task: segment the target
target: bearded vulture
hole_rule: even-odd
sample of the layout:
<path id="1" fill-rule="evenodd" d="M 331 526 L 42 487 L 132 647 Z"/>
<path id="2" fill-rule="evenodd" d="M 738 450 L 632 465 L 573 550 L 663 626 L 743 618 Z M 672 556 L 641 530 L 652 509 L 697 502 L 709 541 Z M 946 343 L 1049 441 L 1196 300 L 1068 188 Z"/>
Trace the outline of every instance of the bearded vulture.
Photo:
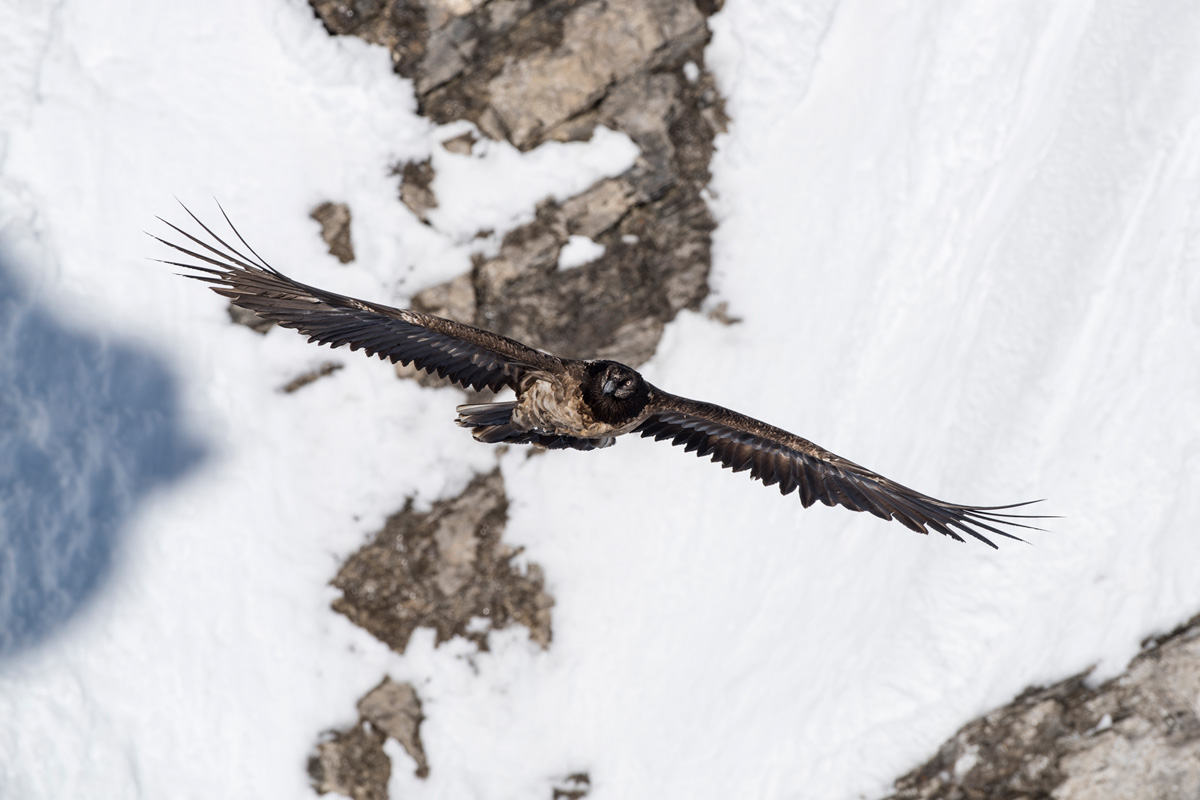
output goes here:
<path id="1" fill-rule="evenodd" d="M 964 533 L 995 548 L 987 533 L 1022 541 L 1007 528 L 1039 529 L 1020 521 L 1046 518 L 1010 512 L 1028 502 L 997 506 L 973 506 L 945 502 L 908 488 L 791 433 L 722 406 L 673 395 L 647 382 L 636 370 L 614 361 L 563 359 L 501 335 L 444 318 L 344 296 L 294 281 L 265 262 L 221 213 L 244 250 L 223 240 L 184 206 L 185 210 L 210 238 L 206 241 L 158 218 L 191 244 L 155 239 L 200 263 L 161 262 L 192 271 L 186 276 L 204 281 L 234 304 L 303 334 L 312 342 L 355 350 L 434 373 L 467 389 L 496 391 L 513 389 L 515 400 L 457 406 L 457 422 L 484 443 L 532 444 L 551 449 L 589 450 L 611 446 L 619 435 L 632 433 L 677 445 L 739 473 L 749 469 L 750 476 L 786 495 L 795 492 L 805 508 L 816 502 L 867 512 L 924 534 L 929 528 L 960 542 Z"/>

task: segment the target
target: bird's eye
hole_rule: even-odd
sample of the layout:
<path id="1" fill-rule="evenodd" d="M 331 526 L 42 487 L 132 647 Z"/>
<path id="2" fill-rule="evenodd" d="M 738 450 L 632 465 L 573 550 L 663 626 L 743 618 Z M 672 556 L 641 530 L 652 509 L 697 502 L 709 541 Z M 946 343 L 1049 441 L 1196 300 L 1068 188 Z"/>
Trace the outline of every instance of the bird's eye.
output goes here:
<path id="1" fill-rule="evenodd" d="M 622 383 L 622 387 L 631 387 L 634 382 L 632 378 L 626 378 Z"/>

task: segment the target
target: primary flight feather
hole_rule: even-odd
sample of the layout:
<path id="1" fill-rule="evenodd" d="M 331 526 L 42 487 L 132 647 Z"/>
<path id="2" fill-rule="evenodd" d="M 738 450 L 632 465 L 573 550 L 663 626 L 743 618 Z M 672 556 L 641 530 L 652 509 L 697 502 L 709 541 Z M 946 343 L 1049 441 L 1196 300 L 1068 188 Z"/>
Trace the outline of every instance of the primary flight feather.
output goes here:
<path id="1" fill-rule="evenodd" d="M 650 384 L 634 369 L 612 361 L 559 358 L 498 334 L 432 315 L 351 298 L 294 281 L 262 260 L 225 215 L 225 220 L 244 250 L 228 243 L 185 208 L 210 239 L 206 241 L 164 220 L 186 243 L 155 239 L 201 263 L 163 262 L 183 268 L 237 305 L 308 336 L 309 341 L 357 350 L 434 373 L 469 389 L 498 391 L 508 387 L 517 393 L 514 401 L 459 405 L 456 423 L 469 429 L 479 442 L 535 444 L 546 448 L 588 450 L 611 445 L 617 436 L 631 432 L 681 446 L 737 472 L 749 470 L 750 476 L 786 495 L 795 492 L 805 508 L 818 501 L 894 520 L 922 534 L 932 529 L 961 542 L 964 533 L 995 548 L 987 533 L 1020 540 L 1003 527 L 1033 528 L 1021 521 L 1040 517 L 1005 512 L 1029 503 L 996 506 L 971 506 L 944 502 L 906 487 L 786 431 L 720 406 L 673 395 Z"/>

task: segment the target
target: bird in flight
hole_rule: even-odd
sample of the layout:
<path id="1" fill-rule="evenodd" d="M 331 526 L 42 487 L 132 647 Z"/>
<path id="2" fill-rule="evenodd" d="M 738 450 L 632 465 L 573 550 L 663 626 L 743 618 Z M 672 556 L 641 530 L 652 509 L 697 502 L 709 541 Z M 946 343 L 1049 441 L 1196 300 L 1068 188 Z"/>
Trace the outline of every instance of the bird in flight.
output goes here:
<path id="1" fill-rule="evenodd" d="M 1020 541 L 1011 528 L 1038 529 L 1022 521 L 1044 517 L 1010 512 L 1029 503 L 995 506 L 972 506 L 944 502 L 906 487 L 782 429 L 718 405 L 673 395 L 650 384 L 636 370 L 614 361 L 564 359 L 495 333 L 432 315 L 343 296 L 295 281 L 272 267 L 255 252 L 220 209 L 242 249 L 225 241 L 184 206 L 185 210 L 207 235 L 207 241 L 159 218 L 187 242 L 153 238 L 200 263 L 161 261 L 190 271 L 186 276 L 205 282 L 232 303 L 308 336 L 310 342 L 355 350 L 434 373 L 467 389 L 516 392 L 513 400 L 457 406 L 457 422 L 482 443 L 535 444 L 545 448 L 587 450 L 611 446 L 619 435 L 631 433 L 680 446 L 735 472 L 749 470 L 750 477 L 787 495 L 795 491 L 805 509 L 816 502 L 870 513 L 924 534 L 931 529 L 960 542 L 964 533 L 994 548 L 988 533 Z"/>

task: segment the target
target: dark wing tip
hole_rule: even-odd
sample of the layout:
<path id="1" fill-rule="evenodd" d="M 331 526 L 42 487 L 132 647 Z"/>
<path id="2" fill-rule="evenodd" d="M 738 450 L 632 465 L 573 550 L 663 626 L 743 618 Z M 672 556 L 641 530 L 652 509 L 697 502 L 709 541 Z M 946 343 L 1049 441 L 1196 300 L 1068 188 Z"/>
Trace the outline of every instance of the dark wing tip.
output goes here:
<path id="1" fill-rule="evenodd" d="M 186 271 L 180 275 L 207 283 L 210 289 L 239 306 L 309 337 L 309 341 L 336 347 L 346 345 L 399 364 L 414 364 L 418 369 L 444 377 L 466 388 L 498 390 L 506 386 L 516 388 L 525 370 L 559 365 L 558 360 L 513 340 L 465 324 L 333 293 L 295 280 L 271 266 L 246 240 L 217 200 L 221 215 L 233 236 L 223 231 L 224 239 L 180 201 L 180 206 L 204 233 L 195 235 L 158 216 L 159 220 L 178 236 L 146 234 L 175 251 L 169 258 L 151 259 Z"/>
<path id="2" fill-rule="evenodd" d="M 766 485 L 777 485 L 781 494 L 796 493 L 805 509 L 817 502 L 869 513 L 921 533 L 936 532 L 960 542 L 968 536 L 997 549 L 991 536 L 1026 542 L 1016 530 L 1044 530 L 1029 522 L 1055 516 L 1011 512 L 1044 501 L 1038 500 L 991 506 L 972 506 L 945 502 L 915 491 L 827 451 L 788 432 L 718 406 L 662 393 L 659 408 L 634 430 L 642 436 L 684 446 L 686 451 L 710 458 L 735 472 L 749 469 L 751 476 Z"/>

